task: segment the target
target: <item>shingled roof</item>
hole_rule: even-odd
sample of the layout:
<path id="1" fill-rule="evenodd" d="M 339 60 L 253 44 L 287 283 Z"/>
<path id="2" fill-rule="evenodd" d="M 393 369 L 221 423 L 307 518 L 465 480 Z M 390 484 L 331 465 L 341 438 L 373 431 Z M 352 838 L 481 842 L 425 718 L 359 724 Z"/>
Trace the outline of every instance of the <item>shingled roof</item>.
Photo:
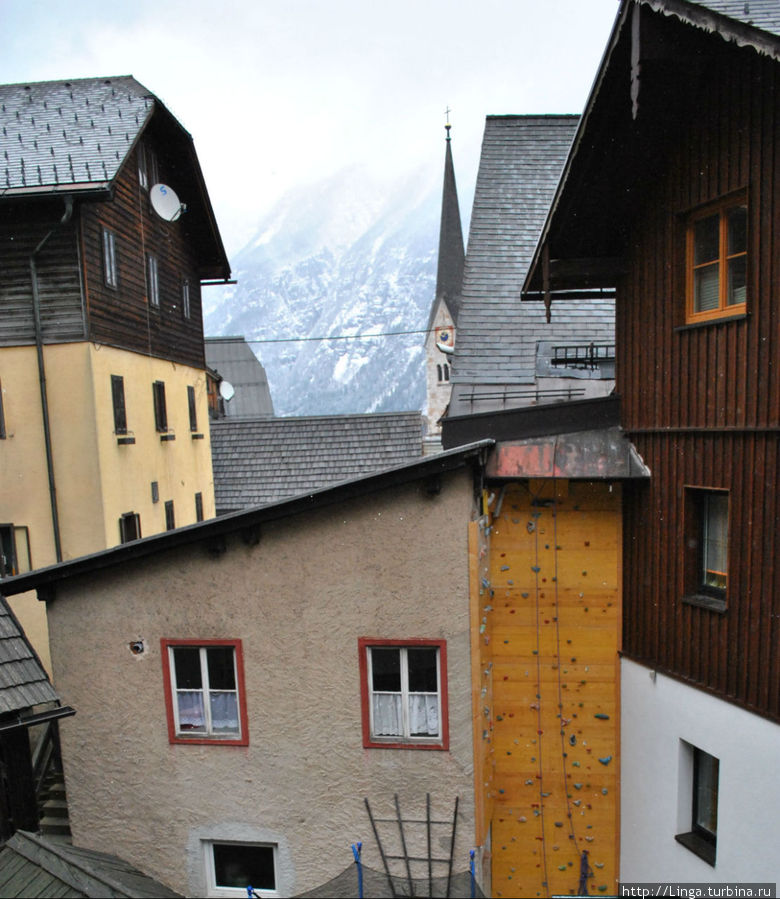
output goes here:
<path id="1" fill-rule="evenodd" d="M 28 641 L 18 621 L 4 598 L 0 595 L 0 715 L 21 712 L 34 706 L 59 701 L 59 697 L 53 687 L 40 661 Z"/>
<path id="2" fill-rule="evenodd" d="M 50 897 L 126 897 L 136 899 L 160 897 L 176 897 L 180 895 L 140 871 L 116 856 L 76 847 L 60 842 L 55 843 L 40 836 L 19 830 L 5 845 L 0 853 L 0 896 Z"/>
<path id="3" fill-rule="evenodd" d="M 107 188 L 118 172 L 154 111 L 155 97 L 131 76 L 109 78 L 92 78 L 67 81 L 0 85 L 0 123 L 4 156 L 0 163 L 0 194 L 5 196 L 57 191 L 69 192 Z"/>
<path id="4" fill-rule="evenodd" d="M 160 100 L 130 75 L 119 76 L 0 85 L 0 200 L 15 202 L 30 198 L 61 195 L 109 200 L 114 182 L 147 129 L 165 149 L 170 169 L 176 172 L 176 189 L 187 210 L 181 226 L 193 241 L 203 279 L 228 279 L 230 268 L 191 137 Z"/>
<path id="5" fill-rule="evenodd" d="M 216 506 L 218 514 L 277 501 L 408 462 L 422 456 L 422 424 L 419 412 L 299 417 L 213 420 L 211 424 L 211 436 Z"/>
<path id="6" fill-rule="evenodd" d="M 614 303 L 607 299 L 556 303 L 552 323 L 547 325 L 542 305 L 520 303 L 520 291 L 580 118 L 573 115 L 488 116 L 487 117 L 472 213 L 452 379 L 454 385 L 449 415 L 468 414 L 472 409 L 469 398 L 476 385 L 518 385 L 534 383 L 536 347 L 538 340 L 594 342 L 614 341 Z"/>

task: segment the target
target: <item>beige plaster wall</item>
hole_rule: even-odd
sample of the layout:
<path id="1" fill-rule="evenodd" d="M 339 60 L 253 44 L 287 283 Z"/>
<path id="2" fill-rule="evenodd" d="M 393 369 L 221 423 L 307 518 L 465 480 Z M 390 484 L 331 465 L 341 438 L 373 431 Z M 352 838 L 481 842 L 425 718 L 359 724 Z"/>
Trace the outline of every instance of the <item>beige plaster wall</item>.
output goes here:
<path id="1" fill-rule="evenodd" d="M 205 519 L 215 515 L 205 371 L 109 347 L 84 342 L 45 346 L 44 353 L 52 448 L 62 555 L 66 560 L 119 544 L 119 517 L 130 510 L 140 513 L 143 536 L 165 530 L 164 501 L 174 500 L 177 527 L 196 521 L 194 494 L 201 491 Z M 4 347 L 0 353 L 0 383 L 7 437 L 0 441 L 0 523 L 28 527 L 32 568 L 55 564 L 56 556 L 44 438 L 36 347 Z M 13 598 L 10 603 L 46 667 L 50 669 L 45 606 L 32 594 Z M 118 446 L 114 431 L 111 374 L 123 376 L 129 430 L 136 439 L 135 445 Z M 169 424 L 177 439 L 162 443 L 153 421 L 152 382 L 165 381 Z M 187 385 L 195 388 L 200 439 L 193 440 L 189 425 Z M 159 503 L 151 502 L 151 481 L 159 481 Z"/>
<path id="2" fill-rule="evenodd" d="M 471 476 L 461 472 L 444 477 L 442 493 L 431 498 L 415 483 L 265 526 L 257 546 L 229 537 L 227 552 L 215 558 L 197 544 L 60 586 L 49 611 L 55 678 L 65 700 L 78 710 L 61 728 L 72 827 L 76 844 L 116 853 L 188 895 L 203 895 L 203 838 L 270 839 L 280 844 L 280 895 L 291 895 L 323 883 L 352 863 L 350 843 L 363 840 L 365 865 L 382 868 L 363 801 L 367 796 L 377 816 L 391 817 L 395 792 L 405 814 L 422 818 L 428 791 L 436 818 L 451 817 L 456 795 L 460 800 L 455 868 L 465 870 L 474 839 L 467 532 L 472 506 Z M 358 637 L 441 638 L 447 639 L 450 751 L 362 749 Z M 250 740 L 249 747 L 170 745 L 166 733 L 160 638 L 241 638 L 243 644 Z M 450 837 L 440 831 L 434 852 L 446 856 Z M 128 643 L 142 638 L 146 652 L 133 656 Z M 418 838 L 413 854 L 424 854 Z"/>

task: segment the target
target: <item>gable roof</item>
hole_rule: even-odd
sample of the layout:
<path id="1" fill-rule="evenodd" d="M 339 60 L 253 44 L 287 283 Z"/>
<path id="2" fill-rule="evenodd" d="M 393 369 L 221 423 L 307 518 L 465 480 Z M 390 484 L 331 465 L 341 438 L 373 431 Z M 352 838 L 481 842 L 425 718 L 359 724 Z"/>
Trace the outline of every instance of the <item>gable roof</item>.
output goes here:
<path id="1" fill-rule="evenodd" d="M 0 200 L 14 200 L 61 195 L 109 197 L 114 182 L 145 130 L 156 132 L 176 162 L 177 190 L 188 211 L 180 221 L 196 244 L 203 278 L 229 279 L 230 269 L 191 136 L 155 95 L 129 75 L 56 81 L 0 85 Z"/>
<path id="2" fill-rule="evenodd" d="M 242 417 L 273 416 L 274 412 L 267 376 L 264 368 L 244 337 L 207 337 L 204 341 L 206 364 L 234 387 L 235 392 L 232 398 L 225 403 L 225 413 L 229 418 Z"/>
<path id="3" fill-rule="evenodd" d="M 25 831 L 17 831 L 0 851 L 0 895 L 37 897 L 48 896 L 71 897 L 128 897 L 134 899 L 179 897 L 176 893 L 116 856 L 80 848 L 61 842 L 55 842 Z"/>
<path id="4" fill-rule="evenodd" d="M 0 715 L 21 712 L 34 706 L 59 701 L 59 697 L 52 685 L 38 657 L 32 648 L 15 616 L 4 598 L 0 595 Z M 0 895 L 4 895 L 0 889 Z"/>
<path id="5" fill-rule="evenodd" d="M 0 85 L 0 120 L 4 157 L 0 171 L 0 194 L 4 197 L 59 192 L 106 190 L 124 163 L 154 111 L 156 99 L 131 76 L 115 78 L 92 78 L 69 81 Z"/>
<path id="6" fill-rule="evenodd" d="M 211 421 L 211 437 L 217 514 L 276 501 L 418 459 L 422 456 L 422 424 L 419 412 L 277 418 L 235 419 L 229 418 Z"/>
<path id="7" fill-rule="evenodd" d="M 614 287 L 620 275 L 637 194 L 636 173 L 640 171 L 643 184 L 651 184 L 662 159 L 657 146 L 685 113 L 686 86 L 693 83 L 708 56 L 727 48 L 748 49 L 780 62 L 780 4 L 775 0 L 709 0 L 708 4 L 680 0 L 621 0 L 621 5 L 523 286 L 523 299 L 543 299 L 543 257 L 549 253 L 551 293 Z M 645 51 L 649 44 L 653 49 L 649 56 Z"/>
<path id="8" fill-rule="evenodd" d="M 580 118 L 573 115 L 509 115 L 487 117 L 473 205 L 452 376 L 453 390 L 449 415 L 471 412 L 469 396 L 476 384 L 534 384 L 536 341 L 577 337 L 578 341 L 612 342 L 613 336 L 614 305 L 610 299 L 560 306 L 550 326 L 546 323 L 543 311 L 520 304 L 520 290 Z"/>

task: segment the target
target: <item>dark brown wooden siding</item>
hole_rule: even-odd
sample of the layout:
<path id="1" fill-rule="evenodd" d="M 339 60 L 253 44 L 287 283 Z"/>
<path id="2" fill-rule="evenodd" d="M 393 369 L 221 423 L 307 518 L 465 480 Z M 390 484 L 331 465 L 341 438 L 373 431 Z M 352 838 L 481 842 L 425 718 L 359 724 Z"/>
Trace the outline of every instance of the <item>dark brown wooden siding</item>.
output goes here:
<path id="1" fill-rule="evenodd" d="M 685 115 L 669 130 L 668 165 L 648 190 L 634 224 L 627 276 L 619 288 L 616 329 L 618 348 L 617 388 L 622 397 L 624 426 L 653 473 L 650 484 L 627 493 L 624 574 L 624 649 L 628 655 L 713 691 L 761 714 L 780 719 L 777 672 L 780 668 L 780 530 L 776 497 L 780 419 L 780 188 L 777 164 L 780 130 L 778 65 L 754 52 L 722 43 L 722 54 L 703 68 L 699 87 Z M 747 191 L 749 211 L 747 316 L 740 320 L 685 327 L 685 212 L 743 188 Z M 685 543 L 683 511 L 685 485 L 729 490 L 729 580 L 726 611 L 721 613 L 683 603 Z"/>
<path id="2" fill-rule="evenodd" d="M 162 220 L 151 210 L 148 192 L 140 187 L 135 153 L 117 180 L 112 202 L 85 205 L 81 219 L 81 230 L 89 335 L 92 340 L 200 367 L 205 367 L 203 343 L 200 281 L 197 261 L 183 233 L 181 221 L 169 223 Z M 104 284 L 102 253 L 102 230 L 104 226 L 115 233 L 119 286 L 114 290 Z M 148 303 L 146 283 L 146 254 L 156 255 L 158 263 L 160 304 L 157 309 Z M 183 313 L 181 288 L 184 277 L 189 280 L 191 314 L 188 320 Z M 176 190 L 176 179 L 165 167 L 161 153 L 159 159 L 159 178 Z"/>
<path id="3" fill-rule="evenodd" d="M 84 339 L 85 333 L 75 222 L 60 223 L 66 208 L 62 201 L 51 203 L 0 205 L 0 345 L 30 344 L 35 340 L 32 279 L 30 260 L 32 253 L 50 231 L 54 231 L 36 256 L 43 338 L 47 341 Z"/>

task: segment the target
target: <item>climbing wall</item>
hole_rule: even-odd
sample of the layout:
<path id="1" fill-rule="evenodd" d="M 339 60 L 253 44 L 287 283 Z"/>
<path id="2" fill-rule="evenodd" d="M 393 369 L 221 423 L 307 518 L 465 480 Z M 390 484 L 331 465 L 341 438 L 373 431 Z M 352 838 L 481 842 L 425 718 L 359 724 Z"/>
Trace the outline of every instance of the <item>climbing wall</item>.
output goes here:
<path id="1" fill-rule="evenodd" d="M 576 894 L 584 876 L 589 894 L 614 893 L 617 887 L 619 847 L 618 745 L 620 613 L 620 487 L 600 482 L 520 481 L 493 492 L 487 521 L 489 578 L 480 579 L 483 671 L 491 670 L 492 714 L 481 732 L 491 745 L 492 778 L 484 781 L 492 806 L 492 895 L 500 897 Z"/>

